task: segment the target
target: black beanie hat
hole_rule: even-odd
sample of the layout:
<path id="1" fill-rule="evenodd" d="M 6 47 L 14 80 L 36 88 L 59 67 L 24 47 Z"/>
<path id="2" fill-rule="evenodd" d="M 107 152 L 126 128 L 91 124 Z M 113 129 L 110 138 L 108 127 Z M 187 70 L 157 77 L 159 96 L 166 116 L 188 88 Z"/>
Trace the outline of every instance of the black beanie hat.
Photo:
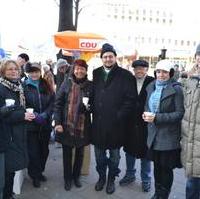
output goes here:
<path id="1" fill-rule="evenodd" d="M 41 71 L 41 65 L 39 63 L 35 62 L 32 63 L 28 62 L 25 66 L 25 72 L 30 73 L 30 72 Z"/>
<path id="2" fill-rule="evenodd" d="M 108 44 L 110 43 L 105 43 L 102 47 L 102 48 L 100 56 L 102 59 L 103 54 L 107 52 L 112 52 L 116 57 L 117 55 L 117 54 L 115 50 L 112 45 Z"/>
<path id="3" fill-rule="evenodd" d="M 149 66 L 148 62 L 144 60 L 135 60 L 134 62 L 133 60 L 132 67 L 135 68 L 138 66 L 144 67 L 148 68 Z"/>

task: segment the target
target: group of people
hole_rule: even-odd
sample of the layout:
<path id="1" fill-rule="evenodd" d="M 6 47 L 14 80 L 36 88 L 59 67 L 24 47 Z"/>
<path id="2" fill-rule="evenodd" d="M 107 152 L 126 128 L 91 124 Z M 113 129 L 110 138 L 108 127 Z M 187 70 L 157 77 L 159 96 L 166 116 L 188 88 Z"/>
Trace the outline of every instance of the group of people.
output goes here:
<path id="1" fill-rule="evenodd" d="M 168 199 L 173 182 L 173 169 L 184 167 L 187 175 L 186 194 L 187 199 L 200 199 L 200 157 L 199 153 L 200 139 L 199 126 L 200 64 L 200 44 L 196 50 L 195 57 L 196 63 L 193 69 L 189 72 L 186 80 L 177 81 L 174 77 L 174 69 L 172 63 L 168 60 L 160 60 L 156 65 L 154 77 L 147 76 L 149 65 L 146 60 L 135 60 L 132 64 L 134 74 L 118 66 L 117 61 L 117 54 L 113 46 L 107 43 L 102 46 L 100 55 L 103 65 L 93 71 L 93 80 L 89 81 L 87 77 L 88 64 L 82 59 L 75 60 L 72 67 L 63 59 L 58 60 L 57 65 L 61 73 L 65 75 L 56 90 L 49 75 L 42 75 L 40 63 L 30 63 L 28 57 L 23 55 L 20 59 L 23 63 L 23 71 L 19 61 L 6 60 L 1 63 L 0 74 L 0 186 L 0 199 L 9 199 L 14 198 L 12 191 L 14 175 L 17 170 L 28 168 L 28 173 L 32 180 L 34 188 L 40 187 L 42 182 L 48 180 L 43 174 L 49 152 L 48 145 L 52 127 L 50 122 L 55 121 L 56 140 L 62 144 L 63 156 L 64 186 L 66 192 L 70 190 L 73 183 L 78 188 L 82 186 L 80 179 L 81 171 L 84 155 L 84 146 L 93 144 L 96 162 L 96 170 L 99 175 L 99 179 L 95 185 L 95 191 L 101 191 L 106 184 L 106 194 L 112 194 L 115 190 L 115 179 L 119 174 L 120 148 L 123 147 L 126 157 L 126 174 L 119 182 L 120 186 L 125 186 L 136 180 L 136 175 L 135 163 L 138 158 L 141 162 L 141 182 L 143 192 L 149 192 L 151 188 L 151 160 L 154 167 L 155 192 L 151 199 Z M 9 99 L 15 102 L 8 105 Z M 75 148 L 74 161 L 73 160 L 73 148 Z"/>

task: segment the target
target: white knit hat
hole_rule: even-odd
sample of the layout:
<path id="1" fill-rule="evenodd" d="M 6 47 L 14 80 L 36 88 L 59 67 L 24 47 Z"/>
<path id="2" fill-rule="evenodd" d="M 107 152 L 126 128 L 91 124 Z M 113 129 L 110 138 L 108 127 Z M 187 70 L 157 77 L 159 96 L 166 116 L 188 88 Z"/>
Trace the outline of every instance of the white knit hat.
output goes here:
<path id="1" fill-rule="evenodd" d="M 160 60 L 156 65 L 156 70 L 163 70 L 169 72 L 170 72 L 170 71 L 173 67 L 173 65 L 170 61 L 165 59 L 166 60 Z"/>

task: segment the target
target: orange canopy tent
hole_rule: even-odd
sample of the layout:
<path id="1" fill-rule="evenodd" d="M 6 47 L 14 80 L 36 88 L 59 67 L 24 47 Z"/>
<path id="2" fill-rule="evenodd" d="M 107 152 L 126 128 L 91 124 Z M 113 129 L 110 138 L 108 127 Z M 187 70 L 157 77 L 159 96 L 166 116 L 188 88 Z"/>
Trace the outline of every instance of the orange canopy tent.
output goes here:
<path id="1" fill-rule="evenodd" d="M 59 32 L 54 35 L 54 42 L 56 46 L 56 47 L 64 49 L 69 51 L 72 50 L 88 52 L 98 52 L 101 48 L 103 41 L 104 43 L 106 39 L 102 36 L 97 34 L 91 33 L 81 33 L 74 31 L 62 31 L 64 32 Z"/>

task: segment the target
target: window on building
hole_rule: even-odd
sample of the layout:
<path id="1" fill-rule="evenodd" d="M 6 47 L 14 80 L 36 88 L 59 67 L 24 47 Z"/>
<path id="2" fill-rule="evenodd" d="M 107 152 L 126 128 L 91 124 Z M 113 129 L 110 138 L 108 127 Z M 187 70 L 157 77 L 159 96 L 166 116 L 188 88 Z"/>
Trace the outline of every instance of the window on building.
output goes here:
<path id="1" fill-rule="evenodd" d="M 175 45 L 178 45 L 178 41 L 176 39 L 175 41 Z"/>
<path id="2" fill-rule="evenodd" d="M 138 15 L 139 14 L 139 10 L 136 10 L 136 14 Z"/>
<path id="3" fill-rule="evenodd" d="M 163 24 L 167 23 L 166 22 L 166 19 L 163 19 Z"/>
<path id="4" fill-rule="evenodd" d="M 169 20 L 170 26 L 172 23 L 172 19 Z"/>
<path id="5" fill-rule="evenodd" d="M 155 12 L 158 14 L 156 15 L 159 15 L 159 11 Z"/>
<path id="6" fill-rule="evenodd" d="M 117 19 L 117 15 L 114 15 L 114 19 Z"/>
<path id="7" fill-rule="evenodd" d="M 165 40 L 163 37 L 161 41 L 162 41 L 162 44 L 164 44 Z"/>
<path id="8" fill-rule="evenodd" d="M 181 46 L 185 45 L 184 44 L 184 40 L 181 40 Z"/>
<path id="9" fill-rule="evenodd" d="M 159 43 L 158 42 L 158 38 L 155 38 L 155 44 Z"/>
<path id="10" fill-rule="evenodd" d="M 193 44 L 193 46 L 196 46 L 196 41 L 194 41 Z"/>
<path id="11" fill-rule="evenodd" d="M 142 43 L 146 42 L 145 41 L 144 37 L 142 37 L 141 40 Z"/>
<path id="12" fill-rule="evenodd" d="M 122 17 L 121 15 L 121 19 L 124 20 L 125 18 L 124 14 Z"/>
<path id="13" fill-rule="evenodd" d="M 131 21 L 132 20 L 132 16 L 129 16 L 129 20 Z"/>
<path id="14" fill-rule="evenodd" d="M 146 10 L 143 10 L 143 15 L 147 14 L 146 13 Z"/>
<path id="15" fill-rule="evenodd" d="M 150 16 L 149 20 L 151 24 L 152 22 L 152 18 Z"/>
<path id="16" fill-rule="evenodd" d="M 136 21 L 139 21 L 139 17 L 136 17 Z"/>
<path id="17" fill-rule="evenodd" d="M 187 41 L 187 46 L 190 46 L 190 41 Z"/>
<path id="18" fill-rule="evenodd" d="M 151 37 L 149 37 L 148 40 L 149 43 L 151 43 Z"/>
<path id="19" fill-rule="evenodd" d="M 171 39 L 168 39 L 168 43 L 170 44 L 171 43 Z"/>
<path id="20" fill-rule="evenodd" d="M 159 18 L 156 18 L 156 22 L 159 23 Z"/>
<path id="21" fill-rule="evenodd" d="M 147 18 L 143 17 L 143 21 L 146 21 L 146 19 Z"/>

